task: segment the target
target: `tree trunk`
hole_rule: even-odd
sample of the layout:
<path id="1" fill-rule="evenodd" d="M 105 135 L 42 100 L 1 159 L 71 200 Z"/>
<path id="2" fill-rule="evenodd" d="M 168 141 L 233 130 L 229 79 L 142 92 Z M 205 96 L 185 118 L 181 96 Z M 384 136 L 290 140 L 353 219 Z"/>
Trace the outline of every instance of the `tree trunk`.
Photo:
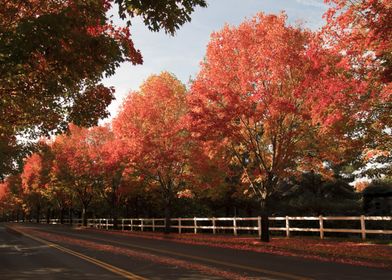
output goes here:
<path id="1" fill-rule="evenodd" d="M 116 202 L 113 206 L 112 211 L 113 227 L 113 229 L 118 229 L 118 209 L 117 204 Z"/>
<path id="2" fill-rule="evenodd" d="M 122 213 L 125 218 L 127 218 L 131 216 L 132 210 L 131 212 L 132 208 L 131 203 L 132 201 L 129 199 L 126 200 L 125 209 L 123 207 L 123 211 Z"/>
<path id="3" fill-rule="evenodd" d="M 60 216 L 59 219 L 60 217 L 60 224 L 63 224 L 64 222 L 64 207 L 61 207 L 60 210 L 60 214 L 59 212 Z"/>
<path id="4" fill-rule="evenodd" d="M 69 207 L 69 222 L 72 227 L 73 221 L 73 214 L 72 207 Z"/>
<path id="5" fill-rule="evenodd" d="M 139 218 L 139 198 L 138 195 L 135 199 L 134 204 L 134 216 L 137 218 Z"/>
<path id="6" fill-rule="evenodd" d="M 110 204 L 111 210 L 111 217 L 113 220 L 113 229 L 118 229 L 118 199 L 115 191 L 111 195 L 111 206 Z"/>
<path id="7" fill-rule="evenodd" d="M 165 200 L 165 207 L 164 211 L 165 215 L 165 225 L 164 232 L 165 234 L 169 234 L 171 231 L 171 198 L 169 197 L 168 196 Z"/>
<path id="8" fill-rule="evenodd" d="M 36 222 L 39 223 L 40 221 L 40 209 L 41 211 L 39 203 L 36 208 Z"/>
<path id="9" fill-rule="evenodd" d="M 261 235 L 260 240 L 263 242 L 268 242 L 270 241 L 269 224 L 269 213 L 268 208 L 267 199 L 263 199 L 260 201 L 261 211 Z"/>
<path id="10" fill-rule="evenodd" d="M 87 226 L 87 218 L 86 214 L 87 208 L 83 203 L 82 210 L 82 217 L 81 215 L 82 222 L 82 226 Z"/>
<path id="11" fill-rule="evenodd" d="M 50 222 L 50 217 L 51 211 L 49 207 L 47 208 L 46 219 L 46 223 L 49 224 Z"/>
<path id="12" fill-rule="evenodd" d="M 112 209 L 113 229 L 118 229 L 118 225 L 119 199 L 118 189 L 119 189 L 122 180 L 122 176 L 124 169 L 125 168 L 120 168 L 115 174 L 112 181 L 112 195 L 111 199 Z"/>

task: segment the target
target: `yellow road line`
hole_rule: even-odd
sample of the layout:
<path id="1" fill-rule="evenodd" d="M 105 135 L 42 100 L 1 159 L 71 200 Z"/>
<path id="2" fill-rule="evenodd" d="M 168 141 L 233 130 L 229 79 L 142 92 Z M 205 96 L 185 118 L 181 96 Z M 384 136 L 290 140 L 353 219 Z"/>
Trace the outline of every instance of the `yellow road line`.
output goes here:
<path id="1" fill-rule="evenodd" d="M 137 275 L 130 272 L 114 266 L 96 259 L 83 254 L 77 252 L 59 245 L 42 239 L 31 235 L 22 231 L 18 230 L 13 227 L 10 228 L 15 231 L 16 231 L 21 234 L 32 239 L 47 245 L 52 248 L 54 248 L 61 251 L 77 257 L 87 261 L 101 267 L 105 269 L 121 276 L 122 276 L 127 279 L 141 280 L 145 280 L 147 279 Z"/>
<path id="2" fill-rule="evenodd" d="M 150 251 L 182 257 L 185 257 L 191 259 L 222 265 L 229 267 L 242 269 L 255 272 L 266 274 L 272 276 L 285 277 L 283 278 L 298 280 L 312 280 L 313 278 L 304 277 L 289 273 L 278 272 L 265 269 L 252 267 L 233 263 L 230 263 L 213 259 L 184 254 L 170 251 L 162 249 L 158 249 L 137 245 L 130 244 L 116 241 L 113 241 L 102 238 L 87 236 L 88 239 L 95 239 L 93 240 L 108 242 L 128 247 L 140 249 Z M 85 235 L 70 233 L 66 233 L 68 234 L 81 237 L 86 237 Z M 51 231 L 54 232 L 56 231 Z"/>

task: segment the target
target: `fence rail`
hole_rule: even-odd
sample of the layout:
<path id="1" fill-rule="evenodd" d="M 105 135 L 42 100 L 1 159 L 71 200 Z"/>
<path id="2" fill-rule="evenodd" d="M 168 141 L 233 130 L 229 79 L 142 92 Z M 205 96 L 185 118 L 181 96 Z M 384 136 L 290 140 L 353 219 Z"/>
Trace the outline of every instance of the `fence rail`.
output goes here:
<path id="1" fill-rule="evenodd" d="M 270 225 L 270 231 L 277 231 L 284 232 L 288 238 L 292 232 L 319 232 L 320 238 L 323 239 L 326 233 L 349 233 L 360 234 L 362 239 L 366 239 L 367 234 L 373 234 L 392 235 L 392 216 L 328 216 L 308 217 L 287 216 L 283 217 L 269 217 Z M 256 233 L 261 237 L 261 217 L 214 217 L 208 218 L 202 217 L 196 217 L 192 218 L 171 218 L 171 227 L 182 233 L 186 230 L 190 230 L 195 234 L 208 231 L 215 234 L 219 231 L 231 231 L 236 237 L 240 231 L 246 231 L 252 233 Z M 132 231 L 137 230 L 143 231 L 147 230 L 154 231 L 165 227 L 165 219 L 161 218 L 127 218 L 125 219 L 118 219 L 118 227 L 124 231 L 128 230 Z M 87 227 L 102 229 L 110 229 L 114 228 L 113 219 L 100 218 L 98 219 L 87 219 Z M 326 227 L 325 223 L 330 221 L 358 221 L 356 228 L 342 228 Z M 308 227 L 304 226 L 292 225 L 298 221 L 307 222 L 316 222 L 319 226 Z M 388 222 L 387 229 L 374 229 L 382 222 Z M 82 225 L 82 219 L 73 219 L 72 223 L 78 226 Z M 60 224 L 60 219 L 50 219 L 49 224 Z M 367 227 L 366 222 L 373 221 L 377 224 L 373 224 L 372 228 Z M 39 223 L 48 223 L 48 219 L 41 219 Z M 72 221 L 64 218 L 63 223 L 69 224 Z M 277 222 L 283 223 L 283 226 L 273 226 Z"/>

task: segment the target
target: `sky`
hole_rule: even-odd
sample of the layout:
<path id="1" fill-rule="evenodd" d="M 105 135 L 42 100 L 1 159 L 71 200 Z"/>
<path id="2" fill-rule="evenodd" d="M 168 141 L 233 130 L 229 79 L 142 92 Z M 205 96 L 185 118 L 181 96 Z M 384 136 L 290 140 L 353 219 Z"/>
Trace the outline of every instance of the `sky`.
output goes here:
<path id="1" fill-rule="evenodd" d="M 109 106 L 110 118 L 103 121 L 105 122 L 116 116 L 124 99 L 128 93 L 138 90 L 139 86 L 152 74 L 158 74 L 163 71 L 170 71 L 185 84 L 188 85 L 190 78 L 195 77 L 199 69 L 199 65 L 203 58 L 212 32 L 221 30 L 225 23 L 236 26 L 246 19 L 250 19 L 259 12 L 270 14 L 277 14 L 284 10 L 291 25 L 300 22 L 305 27 L 316 30 L 324 24 L 322 16 L 328 7 L 320 0 L 207 0 L 208 8 L 197 8 L 191 16 L 192 20 L 181 27 L 173 37 L 162 32 L 150 32 L 140 19 L 136 18 L 132 20 L 131 34 L 136 48 L 140 50 L 143 56 L 144 64 L 135 66 L 128 63 L 122 64 L 117 70 L 115 74 L 103 81 L 106 86 L 114 86 L 116 91 L 115 96 L 116 100 Z M 114 20 L 120 24 L 120 20 L 114 16 Z M 115 16 L 117 11 L 110 11 Z"/>

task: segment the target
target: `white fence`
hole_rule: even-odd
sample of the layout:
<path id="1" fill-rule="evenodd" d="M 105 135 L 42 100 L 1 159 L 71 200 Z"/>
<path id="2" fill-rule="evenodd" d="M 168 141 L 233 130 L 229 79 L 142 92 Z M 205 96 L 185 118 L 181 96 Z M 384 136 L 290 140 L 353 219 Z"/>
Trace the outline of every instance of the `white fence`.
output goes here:
<path id="1" fill-rule="evenodd" d="M 321 239 L 325 237 L 325 233 L 349 233 L 360 234 L 362 239 L 366 239 L 367 234 L 373 234 L 392 235 L 392 216 L 338 216 L 298 217 L 287 216 L 283 217 L 269 217 L 270 225 L 270 231 L 278 231 L 283 232 L 288 238 L 292 232 L 318 232 Z M 200 218 L 195 217 L 193 218 L 171 218 L 171 227 L 175 229 L 180 233 L 187 232 L 199 233 L 204 232 L 209 232 L 215 234 L 222 231 L 231 232 L 236 236 L 241 232 L 256 233 L 261 237 L 261 217 L 247 217 L 243 218 L 237 217 L 222 217 Z M 154 231 L 165 227 L 165 219 L 161 218 L 130 218 L 126 219 L 118 219 L 118 227 L 124 231 L 128 230 L 132 231 L 136 230 L 143 231 Z M 87 219 L 87 226 L 102 229 L 109 229 L 113 228 L 113 219 L 99 218 L 101 219 Z M 343 228 L 327 227 L 328 221 L 354 221 L 353 228 Z M 73 224 L 78 226 L 82 225 L 82 219 L 73 219 Z M 48 222 L 55 224 L 61 223 L 59 219 L 52 219 Z M 387 229 L 374 229 L 378 227 L 382 222 L 384 228 L 387 223 Z M 64 218 L 63 223 L 70 223 L 70 220 Z M 41 219 L 40 223 L 47 223 L 47 219 Z M 306 224 L 313 223 L 312 227 L 308 227 Z M 297 225 L 299 221 L 303 221 L 301 225 Z M 373 223 L 371 227 L 369 229 L 369 223 Z M 277 223 L 281 225 L 276 226 Z"/>

